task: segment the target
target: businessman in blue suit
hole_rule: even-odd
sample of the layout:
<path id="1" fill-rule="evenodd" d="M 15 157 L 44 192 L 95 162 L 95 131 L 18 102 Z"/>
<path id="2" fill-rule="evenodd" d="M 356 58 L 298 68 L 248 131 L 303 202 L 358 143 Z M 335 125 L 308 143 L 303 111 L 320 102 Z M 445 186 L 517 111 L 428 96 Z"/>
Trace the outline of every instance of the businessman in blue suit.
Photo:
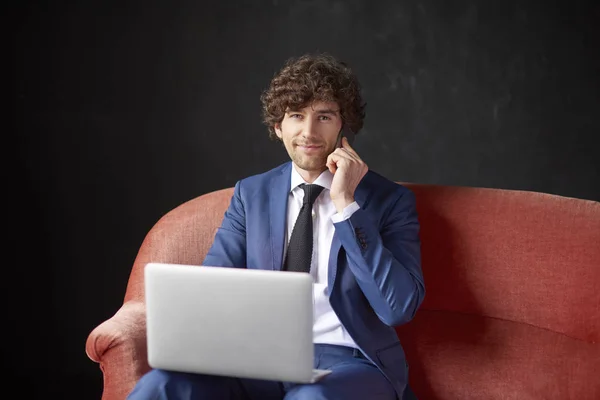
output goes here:
<path id="1" fill-rule="evenodd" d="M 289 255 L 295 247 L 294 230 L 310 197 L 311 252 L 305 266 L 314 279 L 314 322 L 315 368 L 332 370 L 331 374 L 313 384 L 303 384 L 222 377 L 153 370 L 142 377 L 128 399 L 184 399 L 387 400 L 415 398 L 408 384 L 408 366 L 394 327 L 411 321 L 423 300 L 425 291 L 421 267 L 419 225 L 413 192 L 371 171 L 349 143 L 349 133 L 359 133 L 366 113 L 357 79 L 347 65 L 326 54 L 308 54 L 288 61 L 275 77 L 261 97 L 264 121 L 273 139 L 281 141 L 292 160 L 266 173 L 249 177 L 236 183 L 232 199 L 203 265 L 278 270 L 290 269 Z"/>

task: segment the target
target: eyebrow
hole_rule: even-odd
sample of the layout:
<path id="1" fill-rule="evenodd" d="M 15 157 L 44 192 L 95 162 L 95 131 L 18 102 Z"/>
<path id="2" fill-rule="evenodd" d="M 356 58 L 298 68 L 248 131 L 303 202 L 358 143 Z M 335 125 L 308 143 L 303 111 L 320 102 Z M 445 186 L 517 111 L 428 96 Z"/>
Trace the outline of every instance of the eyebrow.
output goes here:
<path id="1" fill-rule="evenodd" d="M 339 111 L 340 110 L 336 110 L 327 108 L 328 109 L 319 109 L 315 110 L 315 113 L 319 114 L 323 114 L 338 115 Z M 296 110 L 289 109 L 285 111 L 287 112 L 285 113 L 304 113 L 300 110 Z"/>
<path id="2" fill-rule="evenodd" d="M 321 109 L 319 110 L 314 110 L 319 114 L 330 114 L 337 115 L 339 110 L 329 109 Z"/>

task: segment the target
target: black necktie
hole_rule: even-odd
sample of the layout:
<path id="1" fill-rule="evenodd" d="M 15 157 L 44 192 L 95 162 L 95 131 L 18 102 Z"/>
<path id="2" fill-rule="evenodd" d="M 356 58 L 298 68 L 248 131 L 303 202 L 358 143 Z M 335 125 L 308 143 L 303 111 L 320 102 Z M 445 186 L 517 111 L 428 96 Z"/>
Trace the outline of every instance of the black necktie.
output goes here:
<path id="1" fill-rule="evenodd" d="M 304 191 L 304 196 L 303 203 L 291 234 L 285 261 L 282 270 L 302 272 L 310 272 L 313 246 L 313 237 L 312 208 L 313 204 L 323 189 L 323 187 L 315 184 L 301 184 L 300 186 Z"/>

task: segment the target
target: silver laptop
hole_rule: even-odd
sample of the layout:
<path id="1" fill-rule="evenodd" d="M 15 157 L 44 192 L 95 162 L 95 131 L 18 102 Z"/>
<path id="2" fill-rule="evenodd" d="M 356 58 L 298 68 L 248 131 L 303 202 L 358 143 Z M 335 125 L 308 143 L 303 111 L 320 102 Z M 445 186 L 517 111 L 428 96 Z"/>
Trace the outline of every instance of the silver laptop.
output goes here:
<path id="1" fill-rule="evenodd" d="M 144 269 L 147 324 L 148 363 L 151 367 L 175 371 L 301 383 L 314 383 L 332 371 L 313 369 L 313 281 L 311 276 L 305 273 L 157 263 L 148 263 Z"/>

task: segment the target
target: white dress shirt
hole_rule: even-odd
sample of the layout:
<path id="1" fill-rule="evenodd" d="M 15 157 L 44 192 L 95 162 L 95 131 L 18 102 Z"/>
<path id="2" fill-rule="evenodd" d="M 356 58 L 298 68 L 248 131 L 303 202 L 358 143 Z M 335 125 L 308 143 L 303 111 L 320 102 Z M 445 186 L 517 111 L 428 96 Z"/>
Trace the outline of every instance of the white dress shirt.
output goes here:
<path id="1" fill-rule="evenodd" d="M 333 177 L 330 171 L 326 170 L 312 183 L 324 187 L 313 205 L 313 251 L 310 272 L 314 279 L 313 292 L 314 321 L 313 330 L 313 342 L 347 346 L 357 348 L 356 344 L 342 325 L 337 316 L 331 307 L 328 294 L 328 267 L 330 251 L 335 228 L 333 223 L 342 221 L 349 218 L 354 212 L 360 208 L 356 202 L 347 206 L 342 213 L 338 213 L 330 196 L 330 190 Z M 303 202 L 304 192 L 298 185 L 306 183 L 294 167 L 291 171 L 291 190 L 289 196 L 287 215 L 287 230 L 286 249 L 294 225 Z"/>

